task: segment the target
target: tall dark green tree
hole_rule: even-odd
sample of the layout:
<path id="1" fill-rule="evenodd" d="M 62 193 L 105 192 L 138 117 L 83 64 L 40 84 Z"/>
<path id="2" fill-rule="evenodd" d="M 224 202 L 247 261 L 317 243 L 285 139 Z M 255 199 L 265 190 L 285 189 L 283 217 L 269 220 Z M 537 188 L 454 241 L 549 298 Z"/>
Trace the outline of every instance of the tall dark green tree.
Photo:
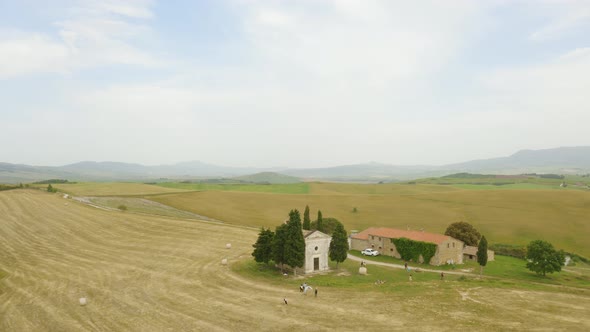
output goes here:
<path id="1" fill-rule="evenodd" d="M 339 263 L 345 261 L 347 257 L 347 253 L 349 249 L 347 232 L 346 232 L 342 223 L 338 223 L 332 235 L 332 239 L 330 243 L 329 250 L 329 256 L 331 260 L 337 262 L 337 269 Z"/>
<path id="2" fill-rule="evenodd" d="M 485 236 L 482 236 L 478 246 L 478 249 L 476 254 L 478 263 L 479 263 L 480 267 L 480 276 L 481 276 L 483 272 L 483 268 L 487 265 L 488 258 L 487 251 L 488 244 L 486 239 Z"/>
<path id="3" fill-rule="evenodd" d="M 310 212 L 309 207 L 307 204 L 304 213 L 303 222 L 303 226 L 302 226 L 304 230 L 310 230 L 311 228 Z"/>
<path id="4" fill-rule="evenodd" d="M 256 262 L 268 264 L 272 257 L 272 242 L 274 237 L 274 233 L 269 229 L 260 228 L 261 230 L 258 237 L 257 242 L 253 245 L 254 249 L 252 256 L 254 256 Z"/>
<path id="5" fill-rule="evenodd" d="M 526 265 L 528 269 L 544 276 L 548 273 L 559 272 L 561 271 L 561 266 L 564 264 L 565 256 L 564 252 L 555 250 L 552 244 L 548 242 L 540 240 L 533 240 L 527 247 L 527 252 L 526 257 L 528 261 Z"/>
<path id="6" fill-rule="evenodd" d="M 289 216 L 289 220 L 287 224 L 287 237 L 285 243 L 284 255 L 285 257 L 285 263 L 293 268 L 294 273 L 296 276 L 296 268 L 302 267 L 305 261 L 305 242 L 302 231 L 301 217 L 299 211 L 295 209 L 290 211 Z"/>
<path id="7" fill-rule="evenodd" d="M 324 232 L 324 230 L 323 219 L 321 210 L 318 210 L 318 214 L 316 222 L 316 229 L 320 231 L 320 232 Z"/>
<path id="8" fill-rule="evenodd" d="M 456 239 L 463 241 L 466 245 L 473 246 L 477 246 L 480 239 L 481 235 L 472 225 L 466 222 L 460 221 L 462 222 L 456 222 L 449 225 L 445 231 L 445 235 L 450 236 Z"/>
<path id="9" fill-rule="evenodd" d="M 282 224 L 276 227 L 274 236 L 272 240 L 272 258 L 276 264 L 278 264 L 283 273 L 283 265 L 285 262 L 285 246 L 288 235 L 287 230 L 287 224 Z"/>

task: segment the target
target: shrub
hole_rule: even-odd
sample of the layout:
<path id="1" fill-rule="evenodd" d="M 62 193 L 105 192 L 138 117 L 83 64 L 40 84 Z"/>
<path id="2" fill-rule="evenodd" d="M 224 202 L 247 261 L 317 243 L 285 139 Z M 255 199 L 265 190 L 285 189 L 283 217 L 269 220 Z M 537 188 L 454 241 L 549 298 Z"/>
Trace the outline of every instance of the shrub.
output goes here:
<path id="1" fill-rule="evenodd" d="M 523 246 L 518 245 L 500 244 L 494 244 L 489 246 L 489 249 L 494 251 L 497 255 L 509 256 L 519 258 L 521 259 L 525 259 L 526 253 L 526 248 Z"/>
<path id="2" fill-rule="evenodd" d="M 120 205 L 119 204 L 118 209 L 122 211 L 127 211 L 127 209 L 126 205 Z"/>

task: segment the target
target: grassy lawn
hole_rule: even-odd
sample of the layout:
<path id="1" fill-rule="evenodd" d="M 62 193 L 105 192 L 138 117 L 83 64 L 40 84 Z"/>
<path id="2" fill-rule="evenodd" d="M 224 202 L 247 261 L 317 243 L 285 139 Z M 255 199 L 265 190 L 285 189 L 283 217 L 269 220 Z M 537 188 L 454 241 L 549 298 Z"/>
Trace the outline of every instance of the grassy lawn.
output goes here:
<path id="1" fill-rule="evenodd" d="M 158 183 L 158 186 L 166 188 L 187 190 L 196 191 L 227 191 L 250 192 L 274 193 L 277 194 L 305 194 L 309 192 L 309 185 L 306 183 L 278 184 L 220 184 L 198 183 L 187 183 L 168 182 L 164 183 Z"/>
<path id="2" fill-rule="evenodd" d="M 409 273 L 402 269 L 383 267 L 369 264 L 367 265 L 368 275 L 362 275 L 358 274 L 359 263 L 355 261 L 347 260 L 336 269 L 335 263 L 330 262 L 331 271 L 327 273 L 294 277 L 291 271 L 288 276 L 281 275 L 278 269 L 264 264 L 259 264 L 250 259 L 234 263 L 231 267 L 233 271 L 245 277 L 267 283 L 291 287 L 296 290 L 302 282 L 306 282 L 314 287 L 323 288 L 348 289 L 358 291 L 393 292 L 408 295 L 415 295 L 426 292 L 433 286 L 440 288 L 473 287 L 507 288 L 533 290 L 553 291 L 590 294 L 590 277 L 587 273 L 584 277 L 574 278 L 572 273 L 563 272 L 547 277 L 540 277 L 525 269 L 523 264 L 519 264 L 503 256 L 498 262 L 491 262 L 486 268 L 483 279 L 476 272 L 471 276 L 463 276 L 446 274 L 442 282 L 438 273 L 413 271 Z M 409 282 L 409 274 L 412 274 L 413 281 Z M 377 279 L 385 282 L 381 284 L 376 283 Z M 554 285 L 564 286 L 566 287 L 554 287 Z M 506 274 L 503 270 L 510 270 Z"/>
<path id="3" fill-rule="evenodd" d="M 541 283 L 545 284 L 578 287 L 590 288 L 590 270 L 588 265 L 579 263 L 573 267 L 564 267 L 561 273 L 548 274 L 545 276 L 540 276 L 527 269 L 525 260 L 507 256 L 496 255 L 494 261 L 489 261 L 484 269 L 484 276 L 494 277 L 512 281 Z M 433 270 L 462 272 L 462 270 L 472 270 L 473 277 L 479 276 L 480 267 L 478 263 L 473 261 L 468 261 L 463 264 L 434 266 L 409 262 L 408 266 L 412 269 L 420 268 Z M 402 265 L 406 262 L 391 256 L 382 255 L 374 257 L 370 256 L 361 256 L 360 251 L 352 250 L 348 252 L 354 256 L 362 257 L 367 263 L 372 261 Z"/>

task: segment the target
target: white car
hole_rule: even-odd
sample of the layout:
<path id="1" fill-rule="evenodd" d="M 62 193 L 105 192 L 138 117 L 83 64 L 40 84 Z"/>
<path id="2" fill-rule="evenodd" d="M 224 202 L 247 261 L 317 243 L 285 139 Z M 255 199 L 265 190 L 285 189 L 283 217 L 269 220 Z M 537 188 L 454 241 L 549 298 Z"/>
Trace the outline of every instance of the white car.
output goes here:
<path id="1" fill-rule="evenodd" d="M 379 254 L 380 253 L 376 250 L 369 248 L 366 249 L 362 251 L 361 252 L 362 255 L 373 256 L 378 256 Z"/>

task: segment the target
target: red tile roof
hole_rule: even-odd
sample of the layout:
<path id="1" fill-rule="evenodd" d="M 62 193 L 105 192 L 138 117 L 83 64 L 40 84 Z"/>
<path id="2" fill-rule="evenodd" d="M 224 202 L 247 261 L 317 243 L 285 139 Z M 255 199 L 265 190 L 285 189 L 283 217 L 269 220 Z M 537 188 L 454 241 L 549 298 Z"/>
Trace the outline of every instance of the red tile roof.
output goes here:
<path id="1" fill-rule="evenodd" d="M 452 238 L 449 236 L 438 234 L 412 230 L 404 230 L 389 228 L 378 228 L 372 227 L 352 236 L 352 238 L 363 240 L 368 240 L 368 235 L 378 236 L 386 238 L 402 238 L 402 237 L 417 241 L 439 244 Z"/>

